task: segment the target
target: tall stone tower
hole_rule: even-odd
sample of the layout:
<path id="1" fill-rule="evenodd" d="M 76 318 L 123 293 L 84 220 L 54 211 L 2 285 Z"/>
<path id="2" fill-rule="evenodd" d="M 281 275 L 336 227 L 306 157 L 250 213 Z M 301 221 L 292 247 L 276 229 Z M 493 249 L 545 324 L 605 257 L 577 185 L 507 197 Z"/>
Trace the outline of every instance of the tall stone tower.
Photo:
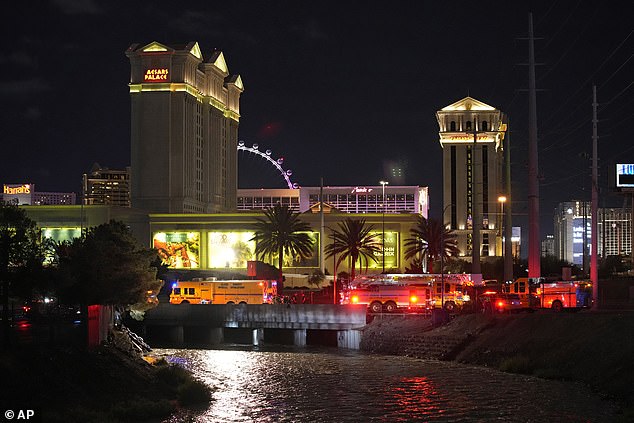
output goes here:
<path id="1" fill-rule="evenodd" d="M 230 76 L 223 52 L 213 51 L 205 61 L 197 42 L 191 42 L 185 45 L 169 45 L 153 42 L 146 45 L 133 44 L 125 51 L 131 65 L 130 89 L 131 103 L 131 206 L 154 213 L 209 213 L 234 210 L 236 206 L 237 176 L 237 146 L 240 96 L 244 89 L 240 75 Z"/>
<path id="2" fill-rule="evenodd" d="M 443 220 L 458 236 L 458 244 L 461 256 L 468 260 L 472 257 L 474 216 L 479 214 L 479 234 L 480 256 L 484 259 L 489 256 L 502 256 L 502 205 L 498 203 L 498 197 L 503 191 L 503 141 L 506 131 L 506 124 L 504 115 L 501 111 L 470 97 L 466 97 L 436 112 L 439 129 L 440 143 L 443 150 Z"/>

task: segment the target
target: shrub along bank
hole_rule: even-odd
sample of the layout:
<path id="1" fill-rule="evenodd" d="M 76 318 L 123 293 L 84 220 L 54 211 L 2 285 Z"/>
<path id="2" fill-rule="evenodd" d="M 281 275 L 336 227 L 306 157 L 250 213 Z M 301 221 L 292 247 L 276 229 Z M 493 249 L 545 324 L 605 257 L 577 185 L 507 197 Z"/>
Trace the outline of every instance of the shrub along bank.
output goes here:
<path id="1" fill-rule="evenodd" d="M 397 318 L 375 320 L 365 328 L 361 343 L 361 350 L 434 359 L 454 360 L 459 362 L 490 367 L 505 371 L 532 375 L 543 378 L 580 381 L 590 386 L 600 395 L 621 401 L 628 411 L 634 408 L 634 312 L 602 312 L 582 311 L 575 313 L 554 313 L 550 311 L 490 316 L 479 314 L 459 316 L 445 325 L 433 328 L 428 320 Z"/>
<path id="2" fill-rule="evenodd" d="M 159 421 L 167 417 L 180 407 L 210 402 L 211 390 L 182 368 L 162 361 L 149 364 L 136 352 L 132 352 L 125 340 L 119 339 L 114 342 L 91 351 L 70 347 L 54 346 L 43 344 L 23 345 L 0 353 L 0 369 L 4 391 L 1 401 L 8 409 L 36 409 L 38 421 L 53 422 L 102 422 Z"/>

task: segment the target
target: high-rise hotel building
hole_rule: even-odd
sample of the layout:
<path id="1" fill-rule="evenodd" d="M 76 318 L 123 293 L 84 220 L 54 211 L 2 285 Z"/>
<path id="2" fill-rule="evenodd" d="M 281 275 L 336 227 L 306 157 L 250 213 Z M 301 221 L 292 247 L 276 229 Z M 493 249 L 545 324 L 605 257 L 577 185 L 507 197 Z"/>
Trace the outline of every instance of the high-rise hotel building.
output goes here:
<path id="1" fill-rule="evenodd" d="M 471 256 L 473 244 L 472 235 L 475 202 L 479 207 L 480 221 L 476 223 L 480 229 L 480 257 L 502 256 L 502 204 L 497 202 L 503 187 L 503 141 L 506 130 L 504 114 L 497 109 L 470 97 L 466 97 L 436 112 L 439 129 L 440 143 L 443 150 L 443 219 L 457 235 L 460 254 L 467 259 Z"/>
<path id="2" fill-rule="evenodd" d="M 237 147 L 240 95 L 244 91 L 240 75 L 230 75 L 223 53 L 216 50 L 204 58 L 197 41 L 183 45 L 170 45 L 153 42 L 146 45 L 132 44 L 125 53 L 131 64 L 130 88 L 131 106 L 131 199 L 133 207 L 155 213 L 210 213 L 235 210 L 237 183 Z"/>

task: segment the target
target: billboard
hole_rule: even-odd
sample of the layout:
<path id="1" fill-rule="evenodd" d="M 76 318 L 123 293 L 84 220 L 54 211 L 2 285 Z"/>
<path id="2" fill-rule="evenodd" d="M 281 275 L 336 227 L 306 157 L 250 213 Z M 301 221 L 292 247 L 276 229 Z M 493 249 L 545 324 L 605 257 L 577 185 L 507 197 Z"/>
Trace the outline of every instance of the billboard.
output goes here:
<path id="1" fill-rule="evenodd" d="M 76 238 L 81 238 L 81 227 L 66 227 L 62 228 L 58 227 L 41 227 L 42 239 L 49 239 L 58 242 L 70 241 Z"/>
<path id="2" fill-rule="evenodd" d="M 399 267 L 398 259 L 398 232 L 394 231 L 385 231 L 385 240 L 384 244 L 385 254 L 385 269 L 394 269 Z M 370 232 L 377 237 L 376 238 L 380 248 L 380 251 L 373 253 L 377 262 L 370 261 L 367 268 L 374 269 L 383 269 L 383 245 L 382 238 L 383 232 Z"/>
<path id="3" fill-rule="evenodd" d="M 208 240 L 208 262 L 210 268 L 221 268 L 242 269 L 247 267 L 247 261 L 255 260 L 255 241 L 251 241 L 255 233 L 248 231 L 234 231 L 230 232 L 222 231 L 218 232 L 208 232 L 207 236 Z"/>
<path id="4" fill-rule="evenodd" d="M 310 257 L 306 258 L 302 258 L 298 256 L 294 256 L 284 255 L 284 266 L 293 268 L 310 267 L 320 267 L 319 256 L 319 232 L 307 232 L 308 236 L 312 239 L 313 243 L 312 248 L 312 253 Z M 277 267 L 277 258 L 271 263 Z"/>
<path id="5" fill-rule="evenodd" d="M 153 234 L 153 246 L 157 251 L 162 260 L 163 264 L 171 268 L 200 268 L 200 232 L 158 232 Z"/>
<path id="6" fill-rule="evenodd" d="M 82 231 L 80 227 L 41 227 L 41 234 L 42 240 L 51 240 L 57 243 L 71 241 L 76 238 L 80 238 Z M 48 265 L 54 262 L 55 256 L 52 251 L 47 251 L 44 260 L 44 264 Z"/>
<path id="7" fill-rule="evenodd" d="M 616 164 L 616 187 L 634 188 L 634 164 Z"/>

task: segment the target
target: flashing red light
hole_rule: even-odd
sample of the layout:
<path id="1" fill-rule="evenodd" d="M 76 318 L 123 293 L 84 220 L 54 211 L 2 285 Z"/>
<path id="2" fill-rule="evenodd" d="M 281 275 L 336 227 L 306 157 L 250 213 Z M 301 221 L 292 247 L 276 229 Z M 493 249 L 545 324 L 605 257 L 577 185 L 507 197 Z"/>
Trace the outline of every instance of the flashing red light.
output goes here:
<path id="1" fill-rule="evenodd" d="M 503 308 L 505 304 L 504 303 L 503 301 L 498 301 L 497 305 L 499 308 Z"/>
<path id="2" fill-rule="evenodd" d="M 264 286 L 264 283 L 263 282 L 259 282 L 259 286 Z"/>
<path id="3" fill-rule="evenodd" d="M 351 302 L 356 304 L 357 303 L 359 302 L 359 297 L 356 295 L 355 295 L 351 297 Z"/>
<path id="4" fill-rule="evenodd" d="M 418 300 L 419 299 L 415 296 L 411 296 L 410 298 L 410 302 L 412 303 L 416 303 Z"/>

